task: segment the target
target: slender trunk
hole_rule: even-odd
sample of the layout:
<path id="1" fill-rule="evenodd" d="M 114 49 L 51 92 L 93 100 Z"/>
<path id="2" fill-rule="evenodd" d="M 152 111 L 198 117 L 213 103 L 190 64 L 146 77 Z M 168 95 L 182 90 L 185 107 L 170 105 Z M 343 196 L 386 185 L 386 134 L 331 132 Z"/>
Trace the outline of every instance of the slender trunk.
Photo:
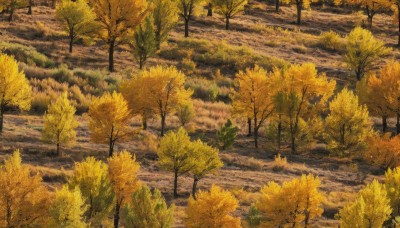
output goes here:
<path id="1" fill-rule="evenodd" d="M 254 120 L 254 142 L 255 148 L 258 148 L 258 129 L 259 129 L 257 125 L 257 117 L 255 117 Z"/>
<path id="2" fill-rule="evenodd" d="M 114 222 L 114 228 L 118 228 L 119 224 L 119 220 L 120 218 L 119 214 L 120 212 L 120 205 L 121 207 L 120 203 L 117 202 L 116 205 L 115 209 Z"/>
<path id="3" fill-rule="evenodd" d="M 357 81 L 360 81 L 362 77 L 362 71 L 360 66 L 359 66 L 356 71 L 356 75 Z"/>
<path id="4" fill-rule="evenodd" d="M 147 118 L 148 117 L 144 116 L 142 118 L 142 126 L 143 130 L 147 130 Z"/>
<path id="5" fill-rule="evenodd" d="M 382 116 L 382 129 L 383 133 L 386 133 L 387 129 L 387 117 L 386 116 Z"/>
<path id="6" fill-rule="evenodd" d="M 144 61 L 144 60 L 140 58 L 139 63 L 139 69 L 142 70 L 143 69 Z"/>
<path id="7" fill-rule="evenodd" d="M 301 25 L 301 19 L 302 5 L 302 1 L 298 0 L 296 4 L 297 8 L 297 25 Z"/>
<path id="8" fill-rule="evenodd" d="M 194 178 L 192 190 L 192 195 L 195 200 L 196 200 L 196 194 L 197 188 L 197 184 L 199 180 L 200 179 Z"/>
<path id="9" fill-rule="evenodd" d="M 226 30 L 229 30 L 229 18 L 230 18 L 227 14 L 226 19 L 226 28 L 225 26 Z"/>
<path id="10" fill-rule="evenodd" d="M 279 12 L 279 8 L 280 4 L 279 0 L 275 0 L 275 4 L 276 12 L 278 13 Z"/>
<path id="11" fill-rule="evenodd" d="M 3 122 L 4 116 L 3 118 L 4 111 L 4 107 L 0 106 L 0 135 L 3 131 Z"/>
<path id="12" fill-rule="evenodd" d="M 33 0 L 29 0 L 28 13 L 30 15 L 32 15 L 32 12 Z"/>
<path id="13" fill-rule="evenodd" d="M 291 151 L 292 153 L 296 153 L 296 152 L 295 137 L 293 136 L 291 136 Z"/>
<path id="14" fill-rule="evenodd" d="M 396 133 L 399 134 L 400 134 L 400 111 L 398 111 L 397 114 L 396 129 Z"/>
<path id="15" fill-rule="evenodd" d="M 277 135 L 278 139 L 278 151 L 280 151 L 281 145 L 281 139 L 282 125 L 281 114 L 279 114 L 278 130 L 278 137 Z"/>
<path id="16" fill-rule="evenodd" d="M 73 30 L 72 28 L 70 35 L 69 49 L 69 53 L 72 53 L 73 51 L 73 41 L 74 39 L 73 34 Z"/>
<path id="17" fill-rule="evenodd" d="M 159 30 L 157 30 L 155 34 L 156 48 L 158 50 L 160 49 L 161 41 L 161 35 Z"/>
<path id="18" fill-rule="evenodd" d="M 212 8 L 212 4 L 211 1 L 208 5 L 207 10 L 208 8 L 207 16 L 210 16 L 210 18 L 213 14 Z"/>
<path id="19" fill-rule="evenodd" d="M 175 170 L 174 175 L 174 198 L 177 198 L 178 196 L 177 190 L 178 186 L 178 170 Z"/>
<path id="20" fill-rule="evenodd" d="M 8 20 L 10 23 L 13 19 L 14 10 L 12 9 L 10 9 Z"/>
<path id="21" fill-rule="evenodd" d="M 398 17 L 398 45 L 400 48 L 400 4 L 397 4 L 398 14 L 399 14 Z"/>
<path id="22" fill-rule="evenodd" d="M 163 114 L 161 116 L 161 137 L 165 136 L 164 135 L 165 127 L 166 116 L 167 115 Z"/>
<path id="23" fill-rule="evenodd" d="M 115 68 L 114 70 L 114 54 L 115 40 L 111 40 L 109 44 L 109 70 L 110 72 L 114 72 Z"/>
<path id="24" fill-rule="evenodd" d="M 253 136 L 252 135 L 252 119 L 250 118 L 247 119 L 248 127 L 248 132 L 247 137 Z"/>
<path id="25" fill-rule="evenodd" d="M 56 145 L 56 152 L 59 157 L 63 157 L 62 153 L 60 151 L 60 145 L 58 142 Z"/>
<path id="26" fill-rule="evenodd" d="M 341 129 L 340 132 L 341 130 L 340 135 L 341 133 L 340 137 L 340 141 L 341 145 L 345 145 L 345 127 L 347 127 L 343 124 Z"/>
<path id="27" fill-rule="evenodd" d="M 189 37 L 189 19 L 185 19 L 185 37 Z"/>
<path id="28" fill-rule="evenodd" d="M 373 31 L 372 30 L 372 26 L 373 16 L 368 15 L 368 24 L 369 30 Z"/>
<path id="29" fill-rule="evenodd" d="M 113 155 L 114 147 L 114 143 L 111 137 L 109 140 L 109 157 L 112 157 Z"/>

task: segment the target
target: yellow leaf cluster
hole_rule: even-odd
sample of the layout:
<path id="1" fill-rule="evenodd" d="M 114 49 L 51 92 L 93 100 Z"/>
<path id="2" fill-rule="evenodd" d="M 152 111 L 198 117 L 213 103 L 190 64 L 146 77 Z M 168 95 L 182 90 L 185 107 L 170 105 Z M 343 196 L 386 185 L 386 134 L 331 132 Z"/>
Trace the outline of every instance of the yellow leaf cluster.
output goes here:
<path id="1" fill-rule="evenodd" d="M 197 199 L 189 198 L 188 205 L 185 211 L 186 212 L 185 225 L 190 228 L 240 228 L 240 218 L 234 217 L 230 214 L 235 211 L 238 206 L 238 200 L 228 191 L 226 191 L 221 188 L 217 186 L 213 185 L 209 192 L 199 191 L 197 195 Z"/>
<path id="2" fill-rule="evenodd" d="M 0 167 L 0 227 L 18 227 L 39 226 L 44 225 L 47 218 L 48 210 L 48 206 L 50 202 L 50 194 L 47 189 L 42 183 L 42 178 L 38 175 L 31 175 L 29 169 L 21 164 L 21 157 L 19 152 L 17 149 L 10 158 L 5 160 L 5 164 Z"/>
<path id="3" fill-rule="evenodd" d="M 311 174 L 307 175 L 303 175 L 298 179 L 294 179 L 289 182 L 284 182 L 281 186 L 274 182 L 270 182 L 260 190 L 261 195 L 256 205 L 264 217 L 263 227 L 280 227 L 289 225 L 292 227 L 296 227 L 303 223 L 307 226 L 311 220 L 322 215 L 323 210 L 321 204 L 324 199 L 323 195 L 318 191 L 320 184 L 319 178 Z"/>
<path id="4" fill-rule="evenodd" d="M 397 168 L 391 169 L 389 168 L 385 174 L 385 187 L 387 192 L 387 196 L 390 201 L 391 209 L 392 207 L 393 212 L 392 216 L 396 217 L 400 215 L 400 167 L 395 167 Z"/>
<path id="5" fill-rule="evenodd" d="M 400 136 L 391 137 L 389 132 L 382 136 L 378 136 L 378 135 L 370 137 L 367 141 L 368 145 L 367 149 L 364 153 L 364 158 L 372 163 L 382 167 L 384 169 L 397 167 L 400 163 Z"/>
<path id="6" fill-rule="evenodd" d="M 346 228 L 363 227 L 382 227 L 383 223 L 390 218 L 390 215 L 392 211 L 385 187 L 376 180 L 375 180 L 359 192 L 356 200 L 343 208 L 339 211 L 339 215 L 341 220 L 341 227 Z"/>

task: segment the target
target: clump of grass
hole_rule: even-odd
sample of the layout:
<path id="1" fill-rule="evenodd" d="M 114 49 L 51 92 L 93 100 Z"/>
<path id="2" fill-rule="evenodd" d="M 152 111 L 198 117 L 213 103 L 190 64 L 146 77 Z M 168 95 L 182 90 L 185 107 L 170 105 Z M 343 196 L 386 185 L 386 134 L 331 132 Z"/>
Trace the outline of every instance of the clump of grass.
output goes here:
<path id="1" fill-rule="evenodd" d="M 319 37 L 319 44 L 325 49 L 333 51 L 340 51 L 344 49 L 344 43 L 343 39 L 340 35 L 333 31 L 329 31 L 327 32 L 321 33 L 321 35 Z"/>
<path id="2" fill-rule="evenodd" d="M 303 45 L 298 45 L 292 48 L 295 52 L 302 54 L 305 54 L 307 52 L 307 48 Z"/>
<path id="3" fill-rule="evenodd" d="M 28 65 L 48 68 L 56 66 L 54 65 L 56 64 L 52 61 L 45 55 L 37 51 L 34 47 L 30 46 L 20 45 L 22 44 L 4 42 L 0 42 L 0 51 L 9 55 L 12 55 L 17 61 L 22 62 Z"/>
<path id="4" fill-rule="evenodd" d="M 275 156 L 272 166 L 272 170 L 275 172 L 280 172 L 288 168 L 289 164 L 288 165 L 287 158 L 285 157 L 283 157 L 279 154 Z"/>

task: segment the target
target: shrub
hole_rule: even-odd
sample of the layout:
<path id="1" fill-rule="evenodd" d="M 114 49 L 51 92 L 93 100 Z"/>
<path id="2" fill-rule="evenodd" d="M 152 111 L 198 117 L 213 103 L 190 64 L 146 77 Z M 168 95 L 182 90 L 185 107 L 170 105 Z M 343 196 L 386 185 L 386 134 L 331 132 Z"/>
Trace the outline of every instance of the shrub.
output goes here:
<path id="1" fill-rule="evenodd" d="M 222 126 L 220 130 L 218 130 L 217 134 L 217 138 L 219 147 L 223 150 L 230 148 L 233 144 L 235 140 L 237 135 L 238 129 L 237 127 L 233 125 L 230 119 L 228 119 L 224 126 Z"/>
<path id="2" fill-rule="evenodd" d="M 179 106 L 176 111 L 176 114 L 178 118 L 180 123 L 181 123 L 181 126 L 185 126 L 188 123 L 194 118 L 195 114 L 194 110 L 193 105 L 192 103 L 188 104 L 184 104 Z"/>
<path id="3" fill-rule="evenodd" d="M 261 223 L 261 219 L 260 212 L 255 205 L 251 205 L 249 209 L 248 213 L 246 217 L 246 221 L 248 224 L 250 228 L 254 228 L 258 227 Z"/>
<path id="4" fill-rule="evenodd" d="M 279 172 L 288 168 L 288 164 L 287 159 L 286 157 L 281 157 L 281 155 L 279 154 L 275 156 L 274 159 L 272 166 L 272 170 L 276 172 Z"/>
<path id="5" fill-rule="evenodd" d="M 342 51 L 344 48 L 344 44 L 343 40 L 340 36 L 340 35 L 333 31 L 327 31 L 329 32 L 324 32 L 320 34 L 319 39 L 319 44 L 325 49 L 335 51 Z"/>
<path id="6" fill-rule="evenodd" d="M 210 101 L 214 102 L 217 100 L 219 92 L 219 87 L 212 81 L 200 78 L 196 78 L 198 79 L 188 79 L 185 85 L 186 88 L 191 88 L 194 92 L 192 96 L 193 98 L 197 98 L 206 101 Z"/>
<path id="7" fill-rule="evenodd" d="M 391 138 L 389 132 L 381 137 L 377 136 L 370 137 L 367 141 L 368 145 L 368 148 L 364 154 L 364 158 L 368 161 L 385 169 L 390 168 L 394 168 L 400 165 L 400 136 L 396 136 Z"/>
<path id="8" fill-rule="evenodd" d="M 19 44 L 16 43 L 0 42 L 0 51 L 4 53 L 9 55 L 13 55 L 16 60 L 20 62 L 27 63 L 25 64 L 49 68 L 49 67 L 53 67 L 55 64 L 54 62 L 48 59 L 48 57 L 43 54 L 38 52 L 34 47 L 30 46 L 26 46 Z"/>

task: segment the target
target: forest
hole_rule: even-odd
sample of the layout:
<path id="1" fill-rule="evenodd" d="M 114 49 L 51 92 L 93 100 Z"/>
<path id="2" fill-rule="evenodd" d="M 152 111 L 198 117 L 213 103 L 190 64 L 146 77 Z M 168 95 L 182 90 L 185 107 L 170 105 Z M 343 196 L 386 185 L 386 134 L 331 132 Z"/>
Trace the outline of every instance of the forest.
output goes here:
<path id="1" fill-rule="evenodd" d="M 365 228 L 398 227 L 400 220 L 400 0 L 0 0 L 0 228 L 38 227 L 61 228 L 97 227 L 154 228 L 182 227 L 195 228 L 253 228 L 320 227 Z"/>

